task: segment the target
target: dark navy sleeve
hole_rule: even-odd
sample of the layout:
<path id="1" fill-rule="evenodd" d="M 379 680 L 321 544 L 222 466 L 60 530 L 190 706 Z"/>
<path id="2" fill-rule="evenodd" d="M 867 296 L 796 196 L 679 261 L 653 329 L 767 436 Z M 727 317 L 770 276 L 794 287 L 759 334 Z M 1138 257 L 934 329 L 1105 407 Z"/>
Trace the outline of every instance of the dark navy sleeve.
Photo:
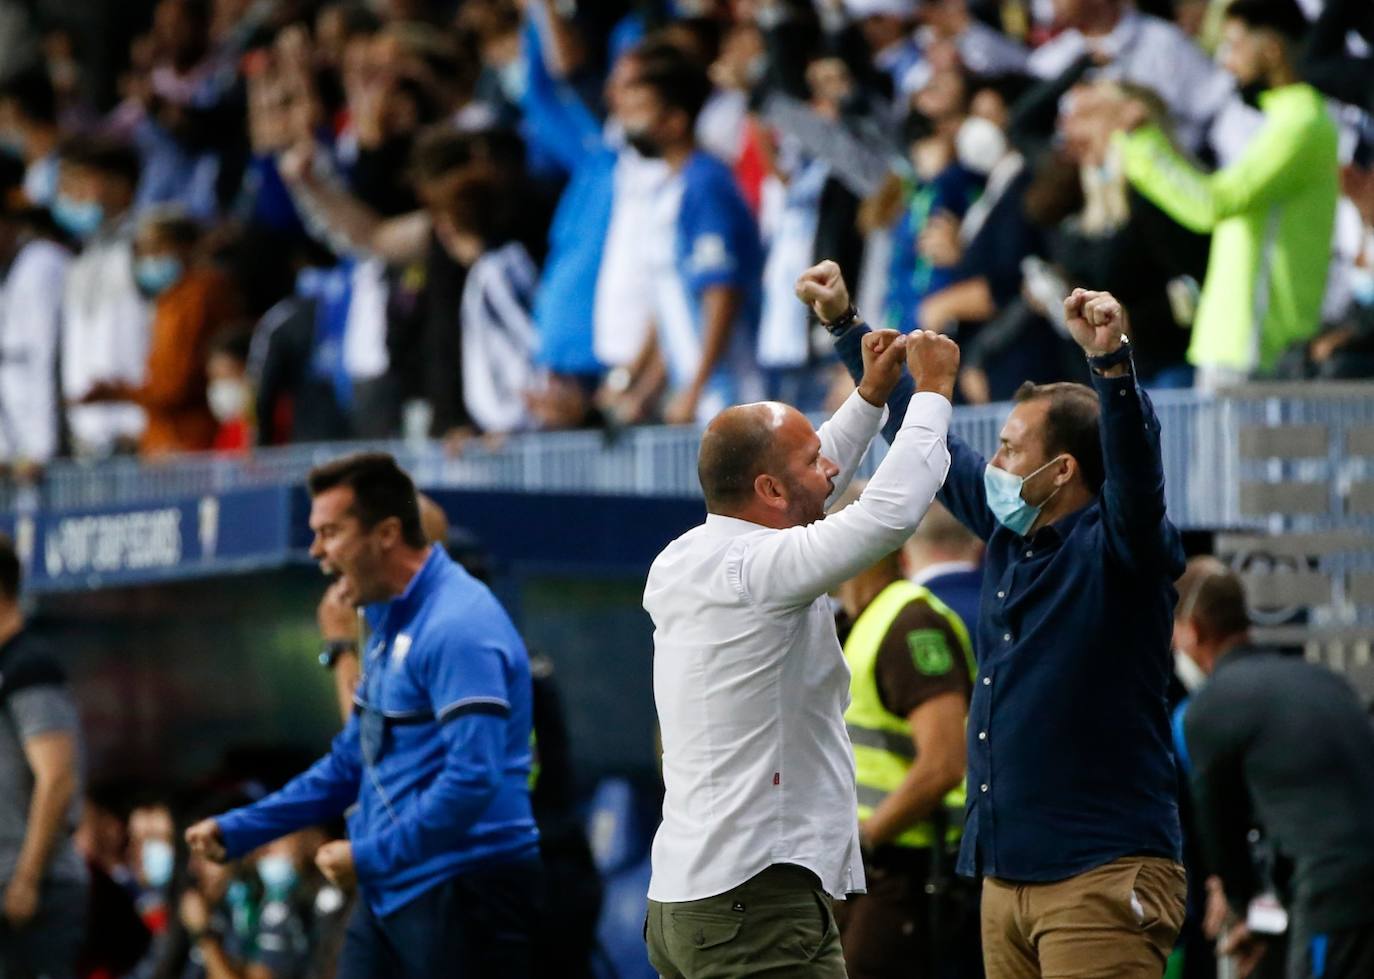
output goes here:
<path id="1" fill-rule="evenodd" d="M 1229 904 L 1243 918 L 1250 901 L 1261 889 L 1249 851 L 1248 834 L 1254 823 L 1248 802 L 1249 792 L 1243 773 L 1244 747 L 1250 726 L 1245 723 L 1246 704 L 1214 681 L 1188 703 L 1181 719 L 1186 757 L 1191 767 L 1191 787 L 1198 835 L 1208 872 L 1222 877 Z"/>
<path id="2" fill-rule="evenodd" d="M 445 747 L 445 765 L 438 776 L 395 821 L 371 836 L 353 840 L 353 856 L 359 877 L 364 884 L 385 878 L 400 868 L 419 864 L 431 855 L 452 848 L 490 806 L 504 776 L 511 704 L 505 657 L 500 649 L 454 637 L 428 650 L 419 665 Z"/>
<path id="3" fill-rule="evenodd" d="M 1172 582 L 1182 574 L 1185 562 L 1180 533 L 1167 518 L 1160 424 L 1147 394 L 1138 385 L 1133 366 L 1123 376 L 1111 378 L 1093 374 L 1092 381 L 1102 407 L 1100 424 L 1105 474 L 1102 501 L 1107 546 L 1115 558 L 1128 567 L 1164 571 Z"/>
<path id="4" fill-rule="evenodd" d="M 988 539 L 996 528 L 996 522 L 987 506 L 983 478 L 987 460 L 951 431 L 946 440 L 952 461 L 945 481 L 937 497 L 964 526 L 984 540 Z M 882 431 L 883 438 L 890 444 L 900 428 L 915 389 L 914 382 L 909 373 L 904 372 L 888 399 L 889 419 Z M 862 337 L 871 331 L 867 326 L 859 326 L 845 332 L 835 342 L 837 353 L 856 384 L 863 378 Z"/>
<path id="5" fill-rule="evenodd" d="M 333 740 L 330 752 L 280 790 L 249 806 L 233 810 L 216 818 L 229 858 L 237 858 L 268 842 L 301 829 L 337 819 L 357 800 L 361 776 L 361 756 L 358 733 L 358 722 L 355 715 Z"/>

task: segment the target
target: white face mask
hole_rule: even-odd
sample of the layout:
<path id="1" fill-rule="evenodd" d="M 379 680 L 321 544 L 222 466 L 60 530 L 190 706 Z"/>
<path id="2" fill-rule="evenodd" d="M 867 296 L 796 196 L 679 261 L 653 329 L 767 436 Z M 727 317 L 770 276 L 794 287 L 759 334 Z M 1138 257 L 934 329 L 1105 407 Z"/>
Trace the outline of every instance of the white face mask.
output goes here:
<path id="1" fill-rule="evenodd" d="M 214 417 L 222 424 L 240 417 L 245 413 L 248 400 L 248 386 L 241 380 L 222 378 L 210 381 L 207 391 L 207 399 L 210 410 Z"/>
<path id="2" fill-rule="evenodd" d="M 996 124 L 982 117 L 969 116 L 961 125 L 956 137 L 956 151 L 959 162 L 967 169 L 985 177 L 1007 153 L 1007 137 Z"/>

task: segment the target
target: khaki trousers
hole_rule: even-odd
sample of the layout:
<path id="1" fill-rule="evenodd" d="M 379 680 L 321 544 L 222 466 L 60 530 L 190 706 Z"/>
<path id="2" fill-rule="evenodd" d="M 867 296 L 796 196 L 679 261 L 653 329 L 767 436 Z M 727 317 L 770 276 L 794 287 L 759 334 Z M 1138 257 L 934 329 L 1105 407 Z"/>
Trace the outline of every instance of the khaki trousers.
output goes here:
<path id="1" fill-rule="evenodd" d="M 830 901 L 813 873 L 795 865 L 773 865 L 744 883 L 720 895 L 695 901 L 672 903 L 649 902 L 645 933 L 650 962 L 663 979 L 738 979 L 760 977 L 772 979 L 846 979 L 843 952 Z"/>
<path id="2" fill-rule="evenodd" d="M 1148 857 L 1125 857 L 1058 883 L 1019 884 L 986 877 L 983 888 L 981 926 L 987 979 L 1160 979 L 1185 915 L 1186 879 L 1183 867 L 1171 860 Z"/>

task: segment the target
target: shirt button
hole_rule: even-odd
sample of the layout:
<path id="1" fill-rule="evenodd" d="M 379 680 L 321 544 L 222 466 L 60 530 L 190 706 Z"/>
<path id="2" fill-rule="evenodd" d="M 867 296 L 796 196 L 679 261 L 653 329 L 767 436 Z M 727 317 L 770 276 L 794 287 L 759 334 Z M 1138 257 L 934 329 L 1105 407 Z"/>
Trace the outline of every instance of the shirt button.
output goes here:
<path id="1" fill-rule="evenodd" d="M 984 793 L 988 792 L 989 788 L 988 783 L 983 783 L 980 787 L 980 791 Z"/>
<path id="2" fill-rule="evenodd" d="M 1120 390 L 1119 390 L 1118 394 L 1122 397 L 1126 396 L 1127 392 L 1124 388 Z"/>
<path id="3" fill-rule="evenodd" d="M 997 594 L 997 598 L 1001 599 L 1005 597 L 1005 592 L 1000 590 Z"/>
<path id="4" fill-rule="evenodd" d="M 987 741 L 987 732 L 985 731 L 979 732 L 978 737 L 980 741 Z"/>
<path id="5" fill-rule="evenodd" d="M 983 683 L 985 686 L 991 684 L 991 678 L 986 675 L 983 679 Z"/>
<path id="6" fill-rule="evenodd" d="M 1012 639 L 1012 635 L 1009 633 L 1005 633 L 1003 638 L 1005 642 L 1010 642 Z"/>
<path id="7" fill-rule="evenodd" d="M 1031 550 L 1027 550 L 1024 556 L 1027 558 L 1031 558 L 1033 555 L 1033 551 Z"/>

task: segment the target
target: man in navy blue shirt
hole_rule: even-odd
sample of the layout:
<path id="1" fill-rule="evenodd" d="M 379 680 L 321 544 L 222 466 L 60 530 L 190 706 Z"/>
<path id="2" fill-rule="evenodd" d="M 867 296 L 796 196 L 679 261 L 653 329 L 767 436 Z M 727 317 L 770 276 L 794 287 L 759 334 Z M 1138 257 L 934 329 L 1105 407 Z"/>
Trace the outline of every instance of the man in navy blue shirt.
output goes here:
<path id="1" fill-rule="evenodd" d="M 277 837 L 338 818 L 349 809 L 349 839 L 323 845 L 315 859 L 326 878 L 343 887 L 358 885 L 362 898 L 348 927 L 339 979 L 522 976 L 530 974 L 532 930 L 541 895 L 538 837 L 527 791 L 531 760 L 531 683 L 527 650 L 493 594 L 424 538 L 415 487 L 388 454 L 360 454 L 319 467 L 310 475 L 312 555 L 327 573 L 339 573 L 371 625 L 354 714 L 325 757 L 282 789 L 257 803 L 196 824 L 186 832 L 191 850 L 215 860 L 236 858 Z"/>
<path id="2" fill-rule="evenodd" d="M 982 925 L 987 974 L 1004 979 L 1074 975 L 1160 976 L 1183 917 L 1185 886 L 1166 690 L 1172 666 L 1170 644 L 1175 580 L 1185 567 L 1179 533 L 1166 517 L 1159 425 L 1148 397 L 1135 381 L 1124 310 L 1109 294 L 1079 289 L 1064 302 L 1068 326 L 1092 367 L 1092 388 L 1074 384 L 1025 385 L 1001 433 L 999 451 L 987 461 L 956 436 L 949 436 L 952 463 L 940 500 L 987 545 L 976 641 L 979 668 L 969 715 L 968 811 L 958 870 L 984 879 Z M 852 374 L 864 329 L 847 329 L 858 317 L 852 312 L 831 328 Z M 889 401 L 893 423 L 900 424 L 911 388 L 904 382 Z"/>

